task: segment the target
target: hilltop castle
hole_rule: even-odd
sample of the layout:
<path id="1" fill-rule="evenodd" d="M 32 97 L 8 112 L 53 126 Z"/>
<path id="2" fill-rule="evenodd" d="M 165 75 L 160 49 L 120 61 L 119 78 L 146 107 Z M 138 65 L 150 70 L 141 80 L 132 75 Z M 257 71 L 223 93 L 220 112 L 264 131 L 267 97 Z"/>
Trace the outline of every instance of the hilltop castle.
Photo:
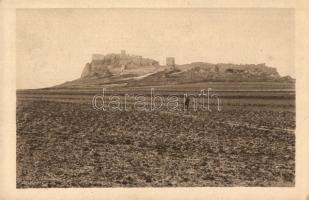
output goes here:
<path id="1" fill-rule="evenodd" d="M 126 72 L 124 71 L 145 68 L 154 67 L 159 66 L 159 62 L 155 60 L 147 58 L 143 58 L 142 56 L 132 55 L 127 54 L 125 50 L 121 50 L 120 54 L 105 54 L 107 55 L 99 54 L 93 54 L 92 57 L 92 61 L 89 63 L 87 63 L 82 73 L 81 78 L 87 77 L 90 76 L 108 76 L 118 74 L 122 74 Z"/>

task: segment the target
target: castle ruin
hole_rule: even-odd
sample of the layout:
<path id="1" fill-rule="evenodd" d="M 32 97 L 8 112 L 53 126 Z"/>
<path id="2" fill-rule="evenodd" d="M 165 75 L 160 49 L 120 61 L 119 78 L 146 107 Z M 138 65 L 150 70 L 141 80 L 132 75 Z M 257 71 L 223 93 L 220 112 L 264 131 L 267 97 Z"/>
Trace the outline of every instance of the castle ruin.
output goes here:
<path id="1" fill-rule="evenodd" d="M 175 69 L 175 58 L 173 57 L 167 57 L 166 60 L 166 64 L 169 68 L 174 69 Z"/>

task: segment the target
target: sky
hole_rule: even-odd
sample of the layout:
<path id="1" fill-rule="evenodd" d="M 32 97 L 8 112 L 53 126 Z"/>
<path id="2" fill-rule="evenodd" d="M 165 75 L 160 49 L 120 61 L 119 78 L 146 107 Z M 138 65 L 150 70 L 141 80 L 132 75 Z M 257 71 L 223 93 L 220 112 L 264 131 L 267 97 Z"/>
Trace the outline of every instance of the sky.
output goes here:
<path id="1" fill-rule="evenodd" d="M 294 59 L 294 14 L 292 9 L 210 9 L 192 8 L 188 9 L 181 8 L 177 9 L 17 9 L 16 19 L 17 89 L 48 87 L 79 78 L 86 63 L 91 61 L 91 54 L 96 53 L 106 54 L 111 53 L 119 53 L 123 48 L 127 53 L 155 59 L 164 65 L 166 57 L 174 56 L 177 64 L 182 64 L 194 62 L 247 64 L 265 63 L 269 66 L 277 68 L 280 75 L 289 75 L 295 78 Z"/>

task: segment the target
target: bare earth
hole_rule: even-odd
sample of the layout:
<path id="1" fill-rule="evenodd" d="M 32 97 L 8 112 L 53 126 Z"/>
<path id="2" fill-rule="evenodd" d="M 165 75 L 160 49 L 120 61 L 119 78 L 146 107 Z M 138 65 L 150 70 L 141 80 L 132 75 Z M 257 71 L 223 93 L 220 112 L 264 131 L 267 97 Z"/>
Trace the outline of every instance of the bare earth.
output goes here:
<path id="1" fill-rule="evenodd" d="M 135 110 L 106 112 L 99 110 L 94 110 L 91 104 L 91 95 L 81 97 L 72 95 L 71 99 L 66 95 L 45 93 L 45 95 L 28 93 L 18 94 L 17 111 L 17 188 L 60 187 L 162 187 L 185 186 L 293 186 L 295 181 L 295 110 L 294 99 L 288 95 L 281 98 L 275 98 L 262 96 L 251 98 L 240 98 L 239 94 L 234 98 L 222 99 L 222 111 L 209 112 L 200 110 L 196 111 L 172 111 L 167 108 L 157 111 L 148 112 Z"/>

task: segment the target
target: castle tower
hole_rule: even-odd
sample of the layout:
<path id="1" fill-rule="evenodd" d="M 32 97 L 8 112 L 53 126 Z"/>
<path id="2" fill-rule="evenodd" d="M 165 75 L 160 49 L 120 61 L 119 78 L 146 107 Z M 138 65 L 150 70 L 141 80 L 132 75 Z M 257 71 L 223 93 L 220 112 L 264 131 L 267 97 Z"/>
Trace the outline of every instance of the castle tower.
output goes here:
<path id="1" fill-rule="evenodd" d="M 166 60 L 166 64 L 169 68 L 174 69 L 175 69 L 175 58 L 173 57 L 167 57 Z"/>

